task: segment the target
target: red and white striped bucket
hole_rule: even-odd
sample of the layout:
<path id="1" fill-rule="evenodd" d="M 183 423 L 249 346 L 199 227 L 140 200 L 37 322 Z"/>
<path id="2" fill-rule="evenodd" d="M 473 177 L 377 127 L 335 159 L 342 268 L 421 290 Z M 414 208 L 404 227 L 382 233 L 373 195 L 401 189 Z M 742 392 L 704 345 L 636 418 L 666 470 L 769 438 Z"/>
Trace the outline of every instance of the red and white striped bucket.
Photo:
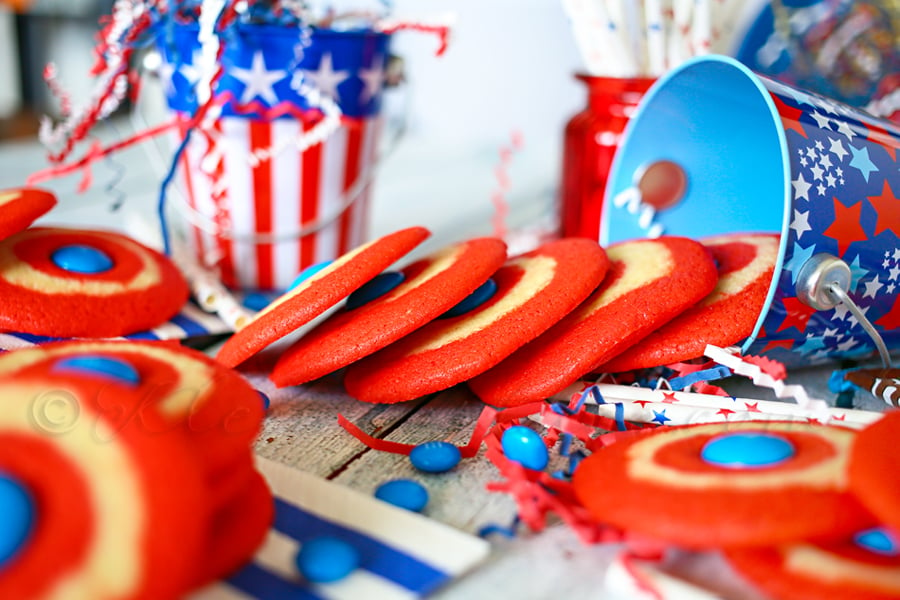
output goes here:
<path id="1" fill-rule="evenodd" d="M 303 268 L 337 257 L 367 240 L 371 183 L 381 128 L 380 99 L 389 36 L 369 30 L 339 31 L 317 30 L 302 48 L 302 58 L 298 61 L 299 32 L 280 27 L 255 25 L 241 28 L 237 35 L 225 42 L 222 64 L 225 72 L 215 91 L 232 95 L 212 127 L 195 130 L 180 160 L 186 199 L 179 208 L 187 224 L 188 243 L 203 264 L 216 269 L 227 286 L 247 290 L 284 290 Z M 183 117 L 186 128 L 196 107 L 196 97 L 191 95 L 192 59 L 196 55 L 197 29 L 186 27 L 163 52 L 170 67 L 169 106 Z M 340 122 L 324 139 L 303 149 L 294 144 L 326 118 L 297 91 L 298 72 L 317 92 L 330 96 L 341 110 Z"/>

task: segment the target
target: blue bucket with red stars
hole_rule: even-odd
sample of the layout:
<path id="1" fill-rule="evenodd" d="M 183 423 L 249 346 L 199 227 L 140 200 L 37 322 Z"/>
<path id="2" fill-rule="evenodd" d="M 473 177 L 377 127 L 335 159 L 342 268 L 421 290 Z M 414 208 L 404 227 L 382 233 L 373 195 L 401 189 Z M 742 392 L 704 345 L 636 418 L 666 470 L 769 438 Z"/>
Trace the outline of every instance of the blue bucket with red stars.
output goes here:
<path id="1" fill-rule="evenodd" d="M 638 237 L 676 235 L 697 238 L 740 232 L 768 232 L 781 234 L 779 254 L 766 301 L 752 333 L 742 344 L 742 352 L 767 356 L 794 367 L 844 359 L 862 359 L 871 356 L 878 347 L 844 301 L 824 310 L 805 303 L 797 289 L 802 267 L 814 256 L 827 255 L 839 259 L 849 267 L 849 287 L 845 292 L 879 334 L 890 352 L 900 349 L 900 164 L 900 131 L 893 124 L 822 96 L 796 89 L 753 73 L 738 61 L 721 55 L 692 59 L 665 75 L 649 90 L 630 121 L 610 172 L 599 238 L 603 245 Z M 649 205 L 642 200 L 643 177 L 653 171 L 668 183 L 647 194 Z"/>
<path id="2" fill-rule="evenodd" d="M 229 287 L 247 290 L 286 290 L 301 270 L 338 257 L 367 240 L 371 188 L 382 128 L 381 105 L 389 55 L 389 34 L 371 29 L 335 30 L 261 23 L 237 23 L 219 36 L 221 74 L 212 92 L 222 101 L 214 124 L 192 134 L 179 163 L 185 194 L 177 208 L 187 244 L 203 265 L 215 270 Z M 156 40 L 163 60 L 163 82 L 167 103 L 182 124 L 180 136 L 185 136 L 200 105 L 198 90 L 203 62 L 198 23 L 190 22 L 159 29 Z M 324 130 L 328 105 L 337 107 L 334 126 Z"/>

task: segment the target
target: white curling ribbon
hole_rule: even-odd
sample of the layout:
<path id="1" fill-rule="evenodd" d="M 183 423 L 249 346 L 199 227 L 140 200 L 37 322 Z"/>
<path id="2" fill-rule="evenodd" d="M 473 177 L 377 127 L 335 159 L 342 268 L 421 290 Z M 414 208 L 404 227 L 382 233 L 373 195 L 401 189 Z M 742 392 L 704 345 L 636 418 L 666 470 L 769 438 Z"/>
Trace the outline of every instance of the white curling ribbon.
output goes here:
<path id="1" fill-rule="evenodd" d="M 209 100 L 212 93 L 211 86 L 217 67 L 217 57 L 219 46 L 219 40 L 215 32 L 215 25 L 225 6 L 225 0 L 203 0 L 198 21 L 199 25 L 198 40 L 200 44 L 200 51 L 198 64 L 200 77 L 196 90 L 198 101 L 201 106 Z"/>
<path id="2" fill-rule="evenodd" d="M 787 385 L 764 372 L 758 365 L 745 362 L 739 356 L 728 353 L 724 349 L 708 344 L 703 354 L 718 364 L 728 367 L 736 374 L 749 378 L 755 384 L 771 389 L 778 398 L 794 398 L 799 405 L 817 414 L 827 415 L 828 405 L 824 400 L 810 398 L 803 386 L 793 385 Z"/>

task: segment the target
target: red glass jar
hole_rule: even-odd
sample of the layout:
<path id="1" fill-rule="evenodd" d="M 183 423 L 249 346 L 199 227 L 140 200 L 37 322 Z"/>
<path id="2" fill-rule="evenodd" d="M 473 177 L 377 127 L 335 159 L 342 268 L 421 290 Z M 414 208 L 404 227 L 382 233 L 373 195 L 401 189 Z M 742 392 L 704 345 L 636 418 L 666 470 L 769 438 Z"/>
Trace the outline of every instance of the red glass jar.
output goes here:
<path id="1" fill-rule="evenodd" d="M 599 229 L 605 189 L 609 170 L 626 124 L 646 91 L 654 82 L 655 78 L 627 78 L 603 77 L 577 74 L 576 78 L 588 86 L 587 107 L 570 119 L 565 128 L 560 203 L 561 215 L 560 232 L 563 237 L 586 237 L 599 240 Z"/>

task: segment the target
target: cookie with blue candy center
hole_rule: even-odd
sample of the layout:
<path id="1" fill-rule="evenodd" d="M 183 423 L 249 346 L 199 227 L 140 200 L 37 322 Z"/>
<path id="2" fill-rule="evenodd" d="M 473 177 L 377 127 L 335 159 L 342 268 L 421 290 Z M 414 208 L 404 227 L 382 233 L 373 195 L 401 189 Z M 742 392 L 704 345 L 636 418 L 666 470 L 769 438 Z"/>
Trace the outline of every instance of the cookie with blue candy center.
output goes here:
<path id="1" fill-rule="evenodd" d="M 294 385 L 315 379 L 371 354 L 440 316 L 464 300 L 486 282 L 506 259 L 506 244 L 497 238 L 478 238 L 453 245 L 408 266 L 399 273 L 401 283 L 383 295 L 359 306 L 354 306 L 336 314 L 296 341 L 277 362 L 270 378 L 279 386 Z"/>
<path id="2" fill-rule="evenodd" d="M 372 279 L 414 248 L 429 236 L 430 232 L 422 227 L 413 227 L 397 231 L 367 243 L 342 256 L 320 269 L 275 300 L 229 338 L 216 355 L 217 360 L 227 366 L 234 367 L 321 315 Z"/>
<path id="3" fill-rule="evenodd" d="M 533 251 L 511 259 L 492 276 L 498 288 L 493 297 L 476 309 L 460 316 L 435 320 L 385 348 L 348 366 L 345 376 L 345 387 L 351 396 L 367 402 L 390 403 L 408 400 L 451 387 L 491 368 L 524 344 L 535 338 L 572 310 L 594 290 L 606 273 L 609 263 L 605 252 L 595 241 L 571 238 L 547 243 Z"/>
<path id="4" fill-rule="evenodd" d="M 856 432 L 850 429 L 799 422 L 735 422 L 656 428 L 627 435 L 582 461 L 575 472 L 574 485 L 578 499 L 598 521 L 645 536 L 690 549 L 765 546 L 811 539 L 837 539 L 876 523 L 849 490 L 847 467 Z"/>

